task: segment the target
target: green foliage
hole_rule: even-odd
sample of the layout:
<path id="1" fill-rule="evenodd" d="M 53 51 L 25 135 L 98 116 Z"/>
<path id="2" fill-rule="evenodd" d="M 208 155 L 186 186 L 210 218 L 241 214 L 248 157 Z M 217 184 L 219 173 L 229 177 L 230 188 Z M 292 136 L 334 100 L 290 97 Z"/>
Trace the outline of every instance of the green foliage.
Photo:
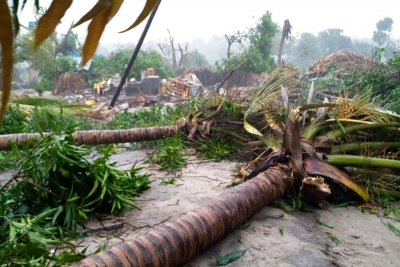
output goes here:
<path id="1" fill-rule="evenodd" d="M 372 44 L 360 41 L 353 41 L 351 50 L 359 54 L 367 56 L 371 56 L 373 50 L 373 46 Z"/>
<path id="2" fill-rule="evenodd" d="M 131 113 L 126 110 L 116 115 L 114 120 L 106 125 L 108 129 L 126 129 L 138 127 L 149 127 L 162 125 L 165 126 L 169 125 L 173 125 L 177 123 L 179 119 L 184 118 L 193 110 L 195 109 L 196 102 L 194 100 L 190 102 L 178 105 L 174 107 L 166 106 L 164 107 L 158 104 L 155 105 L 148 108 L 138 108 L 135 112 Z"/>
<path id="3" fill-rule="evenodd" d="M 267 11 L 259 20 L 254 30 L 249 35 L 249 40 L 250 44 L 249 48 L 245 54 L 249 62 L 244 65 L 244 71 L 252 72 L 257 73 L 268 72 L 272 71 L 271 61 L 273 62 L 271 55 L 272 44 L 272 40 L 275 35 L 278 31 L 277 26 L 272 20 L 271 13 Z"/>
<path id="4" fill-rule="evenodd" d="M 339 29 L 329 29 L 322 31 L 317 35 L 311 33 L 305 32 L 298 35 L 292 35 L 285 43 L 283 47 L 283 55 L 285 55 L 284 59 L 285 63 L 290 63 L 295 65 L 305 71 L 316 61 L 322 57 L 330 54 L 336 52 L 341 49 L 347 49 L 366 56 L 371 56 L 373 44 L 368 42 L 358 40 L 353 40 L 348 36 L 343 35 L 343 30 Z M 278 54 L 279 47 L 281 36 L 280 32 L 274 36 L 273 41 L 272 54 Z"/>
<path id="5" fill-rule="evenodd" d="M 40 266 L 44 266 L 49 260 L 65 262 L 74 255 L 62 253 L 58 256 L 51 255 L 47 247 L 61 244 L 63 237 L 75 236 L 76 224 L 83 225 L 85 220 L 94 212 L 120 213 L 124 207 L 136 207 L 130 198 L 149 188 L 149 174 L 142 174 L 142 169 L 133 165 L 130 171 L 123 171 L 116 167 L 117 162 L 108 163 L 112 146 L 106 149 L 104 155 L 91 162 L 85 159 L 91 151 L 83 146 L 75 146 L 71 133 L 72 125 L 61 125 L 65 128 L 58 128 L 53 125 L 54 132 L 62 131 L 64 133 L 54 133 L 44 137 L 35 144 L 34 148 L 20 150 L 13 146 L 21 171 L 14 176 L 15 183 L 10 184 L 7 190 L 0 191 L 0 242 L 0 265 L 11 264 L 25 266 L 40 262 Z M 78 256 L 73 260 L 80 260 Z"/>
<path id="6" fill-rule="evenodd" d="M 83 224 L 85 220 L 95 212 L 120 213 L 124 207 L 136 207 L 130 197 L 149 188 L 149 174 L 143 174 L 143 169 L 134 165 L 129 171 L 123 171 L 118 168 L 116 162 L 109 163 L 112 146 L 105 146 L 104 155 L 89 163 L 86 159 L 90 152 L 88 148 L 75 145 L 70 133 L 79 127 L 90 127 L 87 120 L 78 119 L 74 116 L 64 113 L 62 109 L 59 114 L 55 113 L 52 105 L 62 105 L 61 101 L 40 101 L 41 99 L 28 98 L 13 100 L 17 103 L 8 106 L 5 122 L 1 128 L 3 134 L 24 132 L 28 133 L 43 130 L 54 133 L 38 141 L 33 149 L 24 148 L 18 149 L 14 146 L 13 151 L 0 152 L 1 169 L 21 167 L 20 174 L 14 177 L 15 182 L 9 185 L 7 189 L 0 192 L 0 265 L 12 262 L 16 265 L 27 266 L 45 266 L 50 260 L 59 264 L 81 260 L 78 252 L 71 248 L 56 256 L 50 254 L 48 247 L 57 245 L 64 239 L 75 235 L 76 224 Z M 18 104 L 34 104 L 42 107 L 34 109 L 28 117 L 26 113 L 18 108 Z M 49 108 L 43 108 L 47 104 Z"/>
<path id="7" fill-rule="evenodd" d="M 40 131 L 47 132 L 52 131 L 54 125 L 58 125 L 58 127 L 63 128 L 75 121 L 74 116 L 64 113 L 62 107 L 59 112 L 54 112 L 54 109 L 46 108 L 42 108 L 44 107 L 39 108 L 35 107 L 31 112 L 31 117 L 28 121 L 30 125 L 31 131 L 29 132 L 42 132 Z"/>
<path id="8" fill-rule="evenodd" d="M 391 40 L 390 36 L 393 26 L 393 19 L 386 16 L 383 20 L 379 20 L 376 25 L 377 30 L 373 32 L 373 35 L 372 40 L 377 43 L 379 47 L 381 47 L 385 48 L 385 52 L 384 54 L 385 58 L 390 58 L 394 52 L 395 52 L 399 49 L 397 47 L 396 49 L 396 44 Z"/>
<path id="9" fill-rule="evenodd" d="M 24 105 L 30 105 L 36 107 L 62 107 L 68 104 L 66 100 L 58 98 L 53 98 L 33 97 L 25 97 L 27 98 L 23 98 L 13 99 L 9 101 L 12 103 Z"/>
<path id="10" fill-rule="evenodd" d="M 206 159 L 212 159 L 218 161 L 219 161 L 230 158 L 237 153 L 239 148 L 238 144 L 229 142 L 227 139 L 223 138 L 208 138 L 200 143 L 199 146 L 196 146 L 196 151 L 204 155 Z"/>
<path id="11" fill-rule="evenodd" d="M 34 81 L 32 85 L 33 89 L 34 89 L 41 95 L 44 91 L 52 91 L 54 87 L 54 81 L 44 78 L 39 81 Z"/>
<path id="12" fill-rule="evenodd" d="M 249 47 L 242 53 L 216 63 L 217 70 L 222 71 L 229 71 L 232 69 L 245 59 L 247 59 L 246 63 L 237 71 L 259 73 L 272 71 L 275 64 L 271 55 L 272 51 L 272 40 L 278 30 L 276 24 L 272 20 L 271 13 L 267 11 L 258 21 L 255 27 L 248 35 Z"/>
<path id="13" fill-rule="evenodd" d="M 290 204 L 293 210 L 298 211 L 304 209 L 305 205 L 303 198 L 300 191 L 297 189 L 293 187 L 284 198 L 287 203 Z"/>
<path id="14" fill-rule="evenodd" d="M 33 69 L 39 71 L 40 76 L 45 80 L 52 81 L 54 80 L 56 73 L 57 65 L 57 61 L 55 55 L 55 48 L 50 38 L 45 40 L 34 54 L 32 50 L 34 34 L 34 30 L 29 30 L 27 33 L 19 35 L 16 40 L 16 47 L 14 55 L 15 57 L 15 62 L 22 62 L 27 61 Z"/>
<path id="15" fill-rule="evenodd" d="M 373 32 L 373 36 L 372 39 L 380 46 L 382 46 L 386 44 L 390 39 L 390 34 L 392 30 L 393 24 L 393 19 L 388 17 L 386 17 L 382 20 L 379 20 L 376 24 L 376 26 L 377 30 Z"/>
<path id="16" fill-rule="evenodd" d="M 389 103 L 384 108 L 395 112 L 398 114 L 400 114 L 400 83 L 398 87 L 397 87 L 393 90 L 390 93 L 389 99 L 391 99 Z"/>
<path id="17" fill-rule="evenodd" d="M 342 49 L 350 49 L 352 46 L 352 42 L 350 37 L 346 36 L 343 35 L 343 30 L 341 29 L 327 29 L 327 30 L 320 32 L 319 33 L 317 38 L 318 38 L 320 48 L 324 54 L 328 55 L 338 51 Z"/>
<path id="18" fill-rule="evenodd" d="M 148 127 L 162 125 L 171 125 L 175 123 L 167 116 L 163 115 L 163 106 L 157 104 L 149 108 L 140 108 L 132 113 L 126 110 L 116 115 L 115 119 L 107 125 L 111 129 L 126 129 L 138 127 Z"/>
<path id="19" fill-rule="evenodd" d="M 317 216 L 315 216 L 316 219 L 319 224 L 328 228 L 334 228 L 332 225 L 324 221 Z"/>
<path id="20" fill-rule="evenodd" d="M 13 152 L 11 151 L 0 151 L 0 171 L 16 168 L 17 166 L 15 162 L 15 158 Z"/>
<path id="21" fill-rule="evenodd" d="M 388 227 L 396 236 L 400 237 L 400 230 L 392 225 L 393 224 L 387 223 Z"/>
<path id="22" fill-rule="evenodd" d="M 400 85 L 400 53 L 396 52 L 386 63 L 378 63 L 372 70 L 363 72 L 361 75 L 354 72 L 350 77 L 344 78 L 343 85 L 348 88 L 365 90 L 367 88 L 371 88 L 372 92 L 372 96 L 375 97 L 375 100 L 382 100 L 386 99 L 389 95 L 393 94 L 394 98 L 389 101 L 394 102 L 399 101 L 396 97 L 398 93 L 396 90 Z M 377 61 L 379 61 L 386 49 L 381 49 L 377 51 L 376 56 Z M 398 107 L 391 105 L 387 108 L 395 109 Z"/>
<path id="23" fill-rule="evenodd" d="M 172 185 L 175 184 L 176 180 L 176 178 L 173 178 L 165 180 L 163 179 L 160 184 L 160 185 L 164 185 L 164 186 L 168 185 Z"/>
<path id="24" fill-rule="evenodd" d="M 0 134 L 2 135 L 7 134 L 11 134 L 29 132 L 30 130 L 29 124 L 25 114 L 17 107 L 17 105 L 12 104 L 8 104 L 6 112 L 2 123 L 0 126 Z"/>
<path id="25" fill-rule="evenodd" d="M 251 225 L 252 223 L 250 221 L 246 221 L 246 222 L 238 227 L 239 230 L 244 230 L 248 229 Z"/>
<path id="26" fill-rule="evenodd" d="M 219 257 L 216 263 L 217 266 L 223 266 L 228 265 L 228 264 L 236 261 L 242 257 L 246 251 L 247 250 L 238 250 L 229 253 L 221 257 Z"/>
<path id="27" fill-rule="evenodd" d="M 160 165 L 160 170 L 165 170 L 169 172 L 174 174 L 181 171 L 183 167 L 185 167 L 187 163 L 187 158 L 186 154 L 180 151 L 182 149 L 182 145 L 180 144 L 177 136 L 166 139 L 164 144 L 158 151 L 155 155 L 151 157 L 151 161 L 155 163 Z"/>
<path id="28" fill-rule="evenodd" d="M 198 69 L 205 68 L 211 68 L 211 67 L 204 54 L 200 53 L 197 49 L 195 50 L 190 52 L 183 62 L 183 67 L 186 68 L 200 68 Z"/>
<path id="29" fill-rule="evenodd" d="M 72 72 L 76 69 L 75 68 L 76 63 L 71 56 L 68 55 L 66 56 L 61 55 L 57 57 L 57 70 L 59 73 Z"/>
<path id="30" fill-rule="evenodd" d="M 129 61 L 133 52 L 133 48 L 131 49 L 121 49 L 113 52 L 110 56 L 106 57 L 94 57 L 90 69 L 90 71 L 93 76 L 99 78 L 101 74 L 111 74 L 118 73 L 122 75 L 125 69 L 126 63 L 127 65 Z M 141 71 L 142 71 L 148 68 L 155 68 L 155 74 L 162 78 L 168 78 L 173 76 L 173 72 L 164 62 L 160 54 L 153 50 L 141 50 L 136 58 L 135 63 L 130 72 L 128 78 L 134 77 L 139 81 L 141 76 Z"/>

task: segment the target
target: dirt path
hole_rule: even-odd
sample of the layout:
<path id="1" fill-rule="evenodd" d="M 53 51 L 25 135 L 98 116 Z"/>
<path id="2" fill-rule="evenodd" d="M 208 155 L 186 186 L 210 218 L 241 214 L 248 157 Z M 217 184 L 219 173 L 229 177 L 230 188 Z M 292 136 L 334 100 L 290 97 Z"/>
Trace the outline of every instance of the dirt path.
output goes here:
<path id="1" fill-rule="evenodd" d="M 335 208 L 331 207 L 327 210 L 314 209 L 309 212 L 297 212 L 285 213 L 277 208 L 266 207 L 250 220 L 251 224 L 246 230 L 237 230 L 205 251 L 194 260 L 184 266 L 189 267 L 214 266 L 217 258 L 235 250 L 246 249 L 244 256 L 228 266 L 319 266 L 400 266 L 400 237 L 395 236 L 387 227 L 387 221 L 400 229 L 400 222 L 392 218 L 383 217 L 381 210 L 378 214 L 365 214 L 355 207 L 343 208 Z M 105 227 L 117 227 L 111 232 L 102 231 L 103 227 L 98 221 L 90 221 L 87 226 L 94 231 L 89 231 L 89 237 L 79 244 L 82 248 L 88 244 L 90 252 L 101 244 L 108 241 L 108 246 L 134 237 L 169 220 L 174 220 L 186 213 L 197 208 L 228 190 L 226 186 L 231 180 L 232 171 L 236 163 L 224 162 L 217 163 L 208 161 L 203 162 L 193 157 L 174 185 L 160 185 L 162 180 L 172 176 L 151 168 L 147 171 L 153 174 L 151 178 L 151 188 L 135 200 L 141 209 L 128 211 L 122 218 L 113 218 L 102 222 Z M 148 157 L 146 151 L 126 152 L 112 156 L 112 161 L 118 161 L 121 167 L 128 169 L 135 162 L 142 163 Z M 333 229 L 326 228 L 316 221 L 315 216 L 319 217 L 333 226 Z M 330 239 L 328 234 L 335 236 L 342 242 L 338 245 Z M 283 229 L 283 236 L 279 230 Z"/>
<path id="2" fill-rule="evenodd" d="M 400 238 L 394 235 L 387 227 L 387 221 L 400 229 L 400 222 L 392 218 L 386 218 L 382 215 L 368 214 L 363 213 L 355 207 L 343 208 L 335 208 L 331 207 L 327 210 L 312 210 L 308 212 L 299 212 L 285 213 L 278 209 L 270 207 L 266 207 L 252 218 L 250 227 L 245 230 L 236 230 L 227 237 L 214 245 L 185 266 L 187 267 L 214 266 L 218 257 L 235 250 L 246 249 L 244 256 L 229 266 L 372 266 L 400 266 Z M 126 224 L 118 232 L 123 240 L 134 238 L 136 235 L 146 233 L 151 227 L 155 227 L 169 220 L 174 220 L 186 213 L 199 207 L 210 200 L 228 190 L 226 186 L 231 180 L 232 171 L 236 163 L 224 162 L 202 162 L 193 158 L 174 185 L 160 185 L 161 180 L 167 177 L 164 172 L 160 172 L 154 169 L 149 170 L 152 174 L 152 188 L 140 196 L 136 201 L 142 210 L 133 210 L 124 215 Z M 121 153 L 113 156 L 113 161 L 118 160 L 124 168 L 129 168 L 132 162 L 145 160 L 147 154 L 143 151 Z M 106 240 L 106 236 L 100 237 L 92 235 L 85 243 L 90 243 L 93 248 Z M 315 216 L 319 217 L 333 226 L 333 229 L 326 228 L 316 221 Z M 335 236 L 342 242 L 338 245 L 330 239 L 328 233 Z M 109 220 L 106 225 L 118 224 L 124 220 Z M 109 239 L 109 245 L 113 244 L 122 240 L 114 237 Z M 279 232 L 283 229 L 283 235 Z"/>

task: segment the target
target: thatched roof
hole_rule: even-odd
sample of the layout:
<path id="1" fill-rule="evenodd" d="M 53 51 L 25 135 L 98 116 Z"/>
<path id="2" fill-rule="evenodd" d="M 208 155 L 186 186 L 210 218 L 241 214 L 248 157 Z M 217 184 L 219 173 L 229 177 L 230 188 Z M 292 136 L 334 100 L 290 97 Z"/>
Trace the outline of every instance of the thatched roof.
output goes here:
<path id="1" fill-rule="evenodd" d="M 86 85 L 85 81 L 82 77 L 81 73 L 63 73 L 58 76 L 58 77 L 55 83 L 55 87 L 53 89 L 52 93 L 56 95 L 59 94 L 65 94 L 71 92 L 73 92 L 79 90 L 84 89 Z"/>
<path id="2" fill-rule="evenodd" d="M 372 69 L 375 63 L 371 57 L 361 55 L 351 51 L 347 50 L 341 50 L 337 52 L 327 56 L 322 57 L 317 61 L 312 64 L 306 76 L 311 77 L 319 77 L 327 75 L 328 73 L 332 74 L 336 76 L 343 76 L 348 75 L 355 71 L 358 73 Z"/>

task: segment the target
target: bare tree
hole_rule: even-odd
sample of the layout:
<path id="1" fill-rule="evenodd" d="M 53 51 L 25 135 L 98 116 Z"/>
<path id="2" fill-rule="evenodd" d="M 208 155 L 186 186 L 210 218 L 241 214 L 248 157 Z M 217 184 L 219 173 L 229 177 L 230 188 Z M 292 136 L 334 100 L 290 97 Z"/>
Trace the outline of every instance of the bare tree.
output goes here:
<path id="1" fill-rule="evenodd" d="M 167 28 L 168 34 L 169 32 L 169 37 L 168 41 L 163 43 L 160 41 L 156 43 L 160 50 L 163 56 L 168 62 L 174 70 L 175 70 L 182 67 L 184 61 L 188 55 L 189 54 L 188 49 L 188 43 L 186 43 L 185 49 L 182 48 L 180 44 L 178 44 L 178 49 L 175 48 L 174 39 L 171 35 L 170 31 Z M 176 52 L 180 52 L 180 57 L 178 61 L 177 58 Z"/>

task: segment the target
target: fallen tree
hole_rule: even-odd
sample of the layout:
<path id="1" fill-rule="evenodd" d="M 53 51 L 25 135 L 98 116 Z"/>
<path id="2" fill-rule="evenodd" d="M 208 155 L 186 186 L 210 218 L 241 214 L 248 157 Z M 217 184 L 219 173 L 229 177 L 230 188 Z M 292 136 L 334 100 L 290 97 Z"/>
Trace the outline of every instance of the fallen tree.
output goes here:
<path id="1" fill-rule="evenodd" d="M 135 239 L 120 243 L 93 256 L 86 258 L 73 266 L 87 267 L 92 266 L 126 266 L 157 267 L 180 266 L 186 263 L 208 247 L 233 231 L 265 206 L 284 194 L 291 186 L 293 182 L 290 168 L 284 165 L 278 165 L 261 174 L 257 177 L 232 189 L 214 200 L 196 210 L 181 217 L 174 222 L 168 222 L 161 226 L 150 231 L 146 234 L 139 236 Z"/>
<path id="2" fill-rule="evenodd" d="M 356 131 L 376 128 L 377 123 L 351 126 L 344 126 L 337 120 L 310 123 L 307 127 L 301 127 L 299 118 L 306 110 L 313 117 L 312 109 L 328 107 L 335 108 L 342 119 L 344 115 L 340 113 L 343 104 L 349 109 L 349 102 L 347 98 L 341 102 L 332 103 L 328 106 L 323 104 L 305 105 L 299 108 L 290 108 L 287 92 L 281 85 L 293 84 L 294 73 L 290 72 L 283 78 L 279 71 L 272 75 L 269 81 L 257 92 L 251 106 L 246 113 L 244 122 L 246 130 L 259 137 L 262 142 L 269 147 L 270 153 L 249 173 L 244 170 L 239 170 L 245 182 L 200 208 L 181 217 L 174 222 L 165 224 L 131 240 L 120 243 L 97 254 L 86 258 L 73 266 L 181 266 L 211 245 L 227 235 L 259 211 L 262 207 L 280 197 L 294 184 L 301 185 L 300 190 L 308 202 L 315 204 L 322 208 L 326 207 L 325 197 L 331 194 L 335 189 L 332 184 L 344 186 L 356 193 L 358 201 L 363 202 L 370 201 L 371 196 L 369 192 L 352 180 L 343 172 L 323 161 L 328 157 L 328 162 L 334 162 L 335 157 L 320 153 L 324 150 L 330 151 L 334 147 L 335 139 L 350 135 Z M 363 104 L 361 98 L 357 97 L 352 101 L 353 109 L 351 116 L 358 114 L 359 118 L 365 116 L 371 120 L 371 113 L 375 113 L 374 120 L 385 120 L 379 127 L 398 127 L 399 123 L 388 123 L 386 115 Z M 269 107 L 265 107 L 265 103 L 274 103 L 277 99 L 278 88 L 282 88 L 281 93 L 283 106 L 286 110 L 284 125 L 272 119 L 274 111 Z M 190 132 L 190 136 L 204 136 L 204 130 L 198 126 L 208 123 L 199 116 L 193 116 L 197 118 Z M 330 132 L 325 136 L 315 136 L 315 132 L 335 123 L 339 124 L 342 128 Z M 256 120 L 261 113 L 270 130 L 268 135 L 260 128 L 260 119 Z M 357 121 L 341 119 L 344 124 Z M 363 162 L 369 158 L 359 159 Z M 346 159 L 347 155 L 340 155 Z M 351 160 L 346 160 L 348 165 Z M 209 116 L 204 116 L 209 120 Z"/>
<path id="3" fill-rule="evenodd" d="M 77 131 L 72 134 L 78 144 L 94 145 L 101 144 L 109 144 L 131 142 L 137 142 L 153 140 L 157 140 L 166 137 L 170 137 L 176 134 L 181 126 L 177 125 L 169 126 L 163 126 L 142 128 L 138 128 L 123 130 L 99 130 L 81 131 Z M 33 139 L 38 140 L 42 138 L 42 136 L 46 136 L 52 133 L 36 133 L 18 134 L 0 135 L 0 150 L 7 150 L 11 149 L 10 141 L 14 142 L 19 145 L 23 145 L 28 144 L 29 140 Z"/>

